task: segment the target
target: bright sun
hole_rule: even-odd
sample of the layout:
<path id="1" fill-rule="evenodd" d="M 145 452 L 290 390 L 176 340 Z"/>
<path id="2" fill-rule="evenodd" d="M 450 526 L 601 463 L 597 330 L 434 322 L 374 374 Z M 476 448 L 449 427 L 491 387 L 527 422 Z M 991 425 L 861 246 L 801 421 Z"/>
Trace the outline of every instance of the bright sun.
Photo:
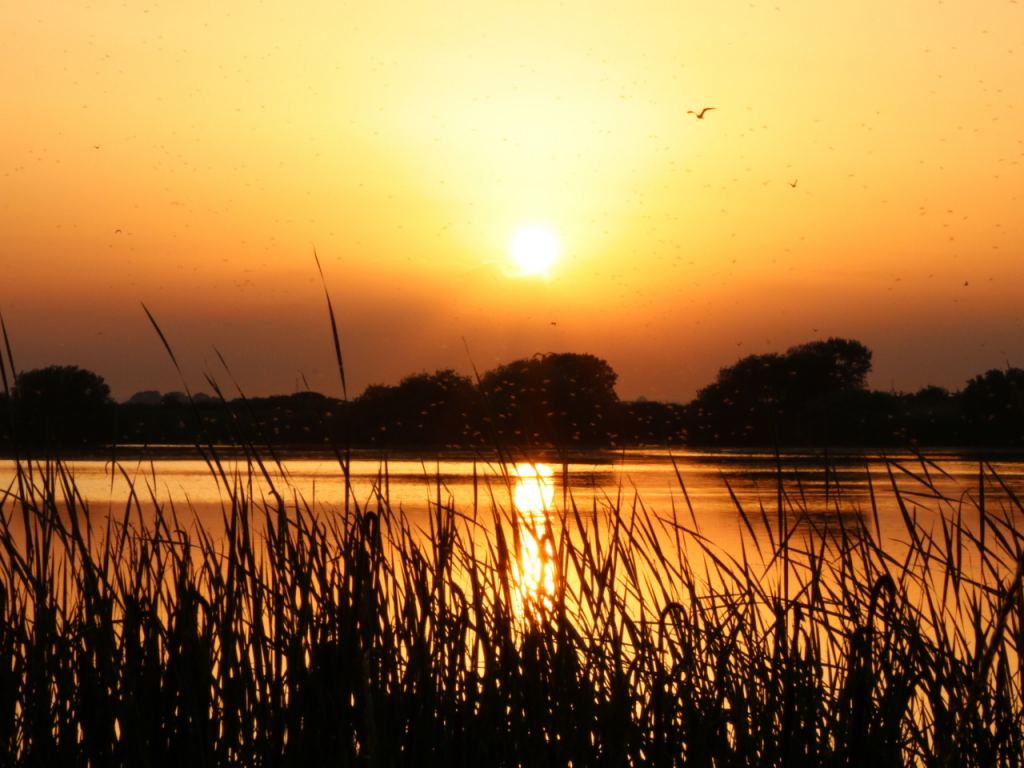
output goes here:
<path id="1" fill-rule="evenodd" d="M 516 261 L 527 274 L 543 272 L 552 265 L 556 257 L 558 249 L 557 242 L 552 234 L 543 228 L 534 227 L 521 231 L 512 243 L 512 254 Z"/>

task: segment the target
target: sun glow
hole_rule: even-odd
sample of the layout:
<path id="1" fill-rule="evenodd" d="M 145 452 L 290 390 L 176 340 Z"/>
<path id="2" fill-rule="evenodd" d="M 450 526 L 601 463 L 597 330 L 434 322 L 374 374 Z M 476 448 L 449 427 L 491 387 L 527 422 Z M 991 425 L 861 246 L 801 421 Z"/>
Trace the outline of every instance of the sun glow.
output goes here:
<path id="1" fill-rule="evenodd" d="M 554 236 L 547 230 L 537 227 L 531 227 L 519 233 L 512 244 L 512 253 L 514 258 L 526 274 L 543 273 L 554 263 L 558 250 L 558 245 Z"/>
<path id="2" fill-rule="evenodd" d="M 548 525 L 548 517 L 554 494 L 551 468 L 542 464 L 517 464 L 515 469 L 513 502 L 521 525 L 520 549 L 517 553 L 517 591 L 521 601 L 546 603 L 555 592 L 554 549 Z"/>
<path id="3" fill-rule="evenodd" d="M 546 512 L 550 510 L 554 492 L 551 468 L 543 464 L 516 464 L 515 471 L 514 504 L 516 509 L 527 522 L 544 524 Z"/>

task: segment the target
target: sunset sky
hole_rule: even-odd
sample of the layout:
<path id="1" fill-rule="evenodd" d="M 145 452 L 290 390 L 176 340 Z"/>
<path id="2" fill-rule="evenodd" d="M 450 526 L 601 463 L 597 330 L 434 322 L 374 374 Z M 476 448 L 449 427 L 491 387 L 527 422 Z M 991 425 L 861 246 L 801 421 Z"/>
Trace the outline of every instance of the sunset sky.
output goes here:
<path id="1" fill-rule="evenodd" d="M 0 122 L 0 303 L 18 369 L 74 364 L 103 374 L 119 400 L 143 389 L 180 390 L 173 367 L 141 308 L 143 301 L 160 323 L 193 388 L 209 391 L 203 372 L 227 379 L 213 349 L 221 351 L 247 395 L 289 393 L 303 373 L 314 390 L 340 395 L 323 289 L 312 255 L 316 247 L 337 312 L 350 394 L 422 370 L 471 370 L 463 336 L 479 370 L 539 352 L 589 352 L 607 360 L 619 374 L 619 397 L 685 401 L 737 358 L 836 335 L 860 340 L 875 352 L 871 387 L 911 391 L 929 382 L 956 389 L 985 369 L 1024 362 L 1024 0 L 688 2 L 231 2 L 9 2 L 0 14 L 3 118 Z M 546 271 L 527 275 L 511 255 L 515 236 L 533 226 L 554 236 L 559 254 Z M 700 121 L 686 112 L 714 106 Z"/>

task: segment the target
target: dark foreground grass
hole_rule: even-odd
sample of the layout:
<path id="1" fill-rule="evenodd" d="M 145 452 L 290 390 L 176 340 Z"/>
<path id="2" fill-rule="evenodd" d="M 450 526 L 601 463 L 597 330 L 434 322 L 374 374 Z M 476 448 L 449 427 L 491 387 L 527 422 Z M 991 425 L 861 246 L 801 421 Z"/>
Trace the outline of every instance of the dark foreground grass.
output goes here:
<path id="1" fill-rule="evenodd" d="M 174 508 L 135 496 L 115 519 L 92 516 L 65 464 L 18 462 L 16 480 L 0 499 L 0 762 L 5 766 L 617 766 L 632 765 L 799 766 L 839 765 L 1018 766 L 1023 760 L 1021 648 L 1024 614 L 1019 501 L 989 467 L 982 467 L 976 491 L 945 502 L 929 478 L 937 469 L 923 460 L 920 471 L 889 464 L 946 513 L 919 523 L 906 496 L 897 492 L 907 539 L 891 556 L 879 544 L 875 519 L 808 508 L 781 473 L 769 512 L 737 510 L 751 558 L 727 558 L 699 535 L 697 514 L 683 506 L 680 517 L 613 500 L 604 510 L 577 510 L 570 494 L 542 527 L 523 524 L 496 503 L 462 514 L 442 499 L 440 480 L 428 532 L 420 531 L 382 495 L 334 514 L 313 508 L 284 486 L 260 497 L 262 466 L 254 456 L 234 473 L 210 461 L 228 495 L 221 532 L 178 524 Z M 539 538 L 555 588 L 524 596 L 518 565 L 529 540 Z"/>

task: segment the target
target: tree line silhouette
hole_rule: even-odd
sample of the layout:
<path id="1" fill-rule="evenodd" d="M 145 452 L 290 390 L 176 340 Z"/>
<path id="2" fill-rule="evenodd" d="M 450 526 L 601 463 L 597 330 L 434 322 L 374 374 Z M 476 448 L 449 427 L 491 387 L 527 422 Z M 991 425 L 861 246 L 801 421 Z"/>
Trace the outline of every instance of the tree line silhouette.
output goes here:
<path id="1" fill-rule="evenodd" d="M 124 403 L 115 403 L 101 375 L 73 366 L 52 366 L 19 374 L 9 395 L 0 393 L 0 448 L 11 450 L 15 442 L 73 449 L 107 444 L 190 444 L 200 440 L 224 444 L 254 440 L 305 446 L 344 441 L 355 447 L 404 448 L 482 448 L 499 443 L 536 448 L 614 447 L 644 445 L 684 445 L 695 447 L 822 446 L 875 447 L 905 446 L 1024 447 L 1024 370 L 1013 368 L 990 370 L 971 379 L 960 392 L 929 385 L 912 394 L 869 390 L 865 382 L 872 365 L 872 352 L 858 341 L 832 338 L 793 347 L 784 353 L 750 355 L 725 368 L 687 404 L 619 400 L 615 392 L 617 375 L 606 361 L 589 354 L 562 353 L 540 354 L 496 367 L 474 379 L 449 369 L 408 375 L 396 385 L 373 384 L 349 403 L 311 391 L 269 397 L 224 399 L 203 394 L 140 392 Z"/>

